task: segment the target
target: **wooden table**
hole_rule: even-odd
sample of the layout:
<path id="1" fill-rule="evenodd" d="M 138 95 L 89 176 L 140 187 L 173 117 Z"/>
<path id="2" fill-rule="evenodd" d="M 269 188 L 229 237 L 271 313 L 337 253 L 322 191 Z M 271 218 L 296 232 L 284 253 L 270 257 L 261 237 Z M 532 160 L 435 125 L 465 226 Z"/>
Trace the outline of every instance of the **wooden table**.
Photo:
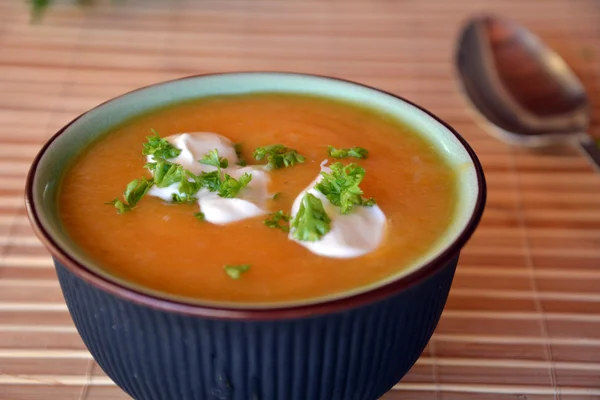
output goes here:
<path id="1" fill-rule="evenodd" d="M 452 65 L 453 45 L 462 21 L 474 12 L 492 11 L 515 18 L 540 35 L 566 58 L 589 88 L 596 112 L 600 104 L 600 1 L 592 0 L 454 0 L 347 0 L 155 0 L 103 3 L 83 10 L 64 1 L 51 10 L 41 24 L 31 25 L 25 0 L 0 0 L 0 399 L 123 399 L 127 398 L 96 365 L 76 333 L 66 309 L 49 256 L 29 229 L 22 198 L 23 181 L 32 158 L 46 139 L 75 116 L 98 103 L 139 86 L 191 74 L 236 70 L 280 70 L 319 73 L 355 80 L 394 92 L 424 105 L 454 126 L 473 146 L 482 159 L 489 183 L 489 201 L 482 225 L 464 251 L 448 304 L 432 341 L 414 368 L 384 399 L 437 399 L 449 400 L 544 399 L 581 400 L 600 399 L 600 177 L 574 150 L 566 149 L 537 154 L 509 147 L 491 138 L 474 121 L 454 81 Z M 591 133 L 599 137 L 599 124 L 595 123 Z"/>

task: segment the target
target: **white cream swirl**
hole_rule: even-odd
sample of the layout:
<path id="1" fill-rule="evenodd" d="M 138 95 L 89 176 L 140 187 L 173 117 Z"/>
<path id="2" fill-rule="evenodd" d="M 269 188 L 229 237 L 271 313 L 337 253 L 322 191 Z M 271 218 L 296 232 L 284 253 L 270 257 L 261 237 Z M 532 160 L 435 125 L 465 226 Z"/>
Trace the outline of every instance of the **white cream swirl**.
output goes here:
<path id="1" fill-rule="evenodd" d="M 204 214 L 206 221 L 216 224 L 225 224 L 261 215 L 266 214 L 265 205 L 267 200 L 270 196 L 267 189 L 271 180 L 262 167 L 254 166 L 240 167 L 235 164 L 239 161 L 232 142 L 228 139 L 215 133 L 205 132 L 185 133 L 168 136 L 163 138 L 182 152 L 176 157 L 167 160 L 172 163 L 181 165 L 186 169 L 195 174 L 214 171 L 216 167 L 199 163 L 198 161 L 211 150 L 217 150 L 220 156 L 226 158 L 230 164 L 225 168 L 221 171 L 238 180 L 244 173 L 252 174 L 252 179 L 246 187 L 242 189 L 236 198 L 224 198 L 206 189 L 201 189 L 196 195 L 200 209 Z M 148 195 L 158 197 L 165 201 L 172 201 L 173 194 L 178 194 L 179 182 L 167 187 L 161 188 L 154 186 L 149 190 Z M 148 155 L 147 162 L 154 162 L 154 156 Z"/>
<path id="2" fill-rule="evenodd" d="M 322 201 L 324 209 L 331 221 L 330 226 L 330 231 L 319 240 L 313 242 L 296 240 L 293 236 L 293 227 L 290 232 L 289 239 L 295 241 L 317 255 L 335 258 L 352 258 L 361 256 L 373 251 L 380 245 L 383 240 L 386 228 L 386 216 L 377 204 L 370 207 L 355 206 L 349 214 L 345 215 L 341 213 L 340 208 L 330 203 L 324 194 L 315 189 L 315 185 L 323 178 L 320 174 L 315 180 L 297 196 L 292 206 L 291 215 L 293 219 L 300 208 L 302 199 L 307 191 Z M 326 160 L 322 165 L 321 170 L 330 173 L 330 169 L 324 166 Z"/>
<path id="3" fill-rule="evenodd" d="M 238 180 L 244 173 L 252 174 L 252 179 L 246 187 L 240 191 L 236 198 L 224 198 L 204 188 L 197 193 L 198 203 L 206 221 L 216 224 L 225 224 L 262 215 L 267 213 L 265 208 L 267 201 L 271 196 L 268 190 L 270 179 L 267 171 L 263 167 L 255 166 L 240 167 L 235 164 L 239 161 L 232 142 L 223 136 L 208 132 L 178 134 L 165 137 L 166 141 L 182 151 L 178 156 L 168 161 L 182 166 L 195 174 L 214 171 L 216 167 L 198 163 L 200 159 L 210 151 L 216 149 L 220 156 L 228 159 L 229 165 L 221 171 Z M 340 209 L 329 202 L 324 194 L 315 189 L 315 185 L 324 177 L 320 175 L 296 197 L 291 210 L 291 215 L 293 219 L 299 209 L 302 198 L 308 192 L 321 200 L 325 211 L 331 220 L 331 230 L 319 240 L 314 242 L 300 241 L 293 238 L 293 227 L 288 238 L 295 241 L 317 255 L 335 258 L 349 258 L 358 257 L 373 251 L 382 243 L 386 227 L 386 217 L 378 204 L 371 207 L 356 206 L 348 215 L 341 214 Z M 179 182 L 162 189 L 154 185 L 147 194 L 170 202 L 178 191 Z M 325 165 L 326 161 L 321 164 L 321 171 L 331 172 Z M 152 155 L 146 157 L 149 162 L 154 162 Z"/>

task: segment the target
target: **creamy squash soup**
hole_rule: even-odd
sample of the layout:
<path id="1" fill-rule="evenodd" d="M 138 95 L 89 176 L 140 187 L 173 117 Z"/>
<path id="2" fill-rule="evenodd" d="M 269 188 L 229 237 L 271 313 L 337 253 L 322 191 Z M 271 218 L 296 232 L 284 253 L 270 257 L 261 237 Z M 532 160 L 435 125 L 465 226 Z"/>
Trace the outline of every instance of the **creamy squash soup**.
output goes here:
<path id="1" fill-rule="evenodd" d="M 65 174 L 59 193 L 59 211 L 65 228 L 73 240 L 106 271 L 122 279 L 171 295 L 210 302 L 263 303 L 302 302 L 350 293 L 396 275 L 429 250 L 450 225 L 456 205 L 456 176 L 432 145 L 411 128 L 385 114 L 353 104 L 301 95 L 267 93 L 206 98 L 160 109 L 134 119 L 108 132 L 76 159 Z"/>

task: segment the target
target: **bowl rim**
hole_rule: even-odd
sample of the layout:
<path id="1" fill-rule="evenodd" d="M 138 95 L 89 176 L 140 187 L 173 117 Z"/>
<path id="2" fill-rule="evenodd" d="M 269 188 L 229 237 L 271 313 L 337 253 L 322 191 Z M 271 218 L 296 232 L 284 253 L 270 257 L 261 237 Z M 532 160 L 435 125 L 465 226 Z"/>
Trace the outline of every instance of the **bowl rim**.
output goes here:
<path id="1" fill-rule="evenodd" d="M 448 124 L 426 109 L 398 95 L 353 81 L 324 75 L 275 71 L 240 71 L 232 72 L 198 74 L 155 83 L 138 88 L 107 100 L 76 117 L 51 137 L 42 147 L 34 159 L 27 175 L 25 189 L 25 204 L 29 220 L 35 233 L 54 258 L 69 271 L 95 288 L 115 296 L 121 299 L 162 311 L 200 317 L 234 320 L 272 320 L 308 317 L 343 311 L 378 302 L 406 290 L 427 279 L 446 267 L 459 252 L 472 235 L 480 221 L 483 213 L 487 195 L 486 182 L 482 166 L 474 151 L 462 136 Z M 179 81 L 197 79 L 213 76 L 256 75 L 256 74 L 291 75 L 333 80 L 370 89 L 391 96 L 420 110 L 428 115 L 454 135 L 469 156 L 475 168 L 478 190 L 475 206 L 469 220 L 456 238 L 439 255 L 410 273 L 375 288 L 356 294 L 338 298 L 318 300 L 312 304 L 254 308 L 238 308 L 199 304 L 165 298 L 128 287 L 99 275 L 69 255 L 67 251 L 61 248 L 42 224 L 33 199 L 33 188 L 38 165 L 53 142 L 73 124 L 85 115 L 112 101 L 149 88 Z"/>

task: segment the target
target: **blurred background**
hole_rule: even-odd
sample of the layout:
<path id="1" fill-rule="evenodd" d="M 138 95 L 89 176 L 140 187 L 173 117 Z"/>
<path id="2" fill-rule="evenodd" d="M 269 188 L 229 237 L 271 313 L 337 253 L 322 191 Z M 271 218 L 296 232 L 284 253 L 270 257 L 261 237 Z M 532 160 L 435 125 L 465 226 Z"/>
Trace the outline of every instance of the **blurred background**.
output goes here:
<path id="1" fill-rule="evenodd" d="M 476 121 L 456 82 L 453 62 L 456 43 L 463 22 L 482 11 L 510 17 L 529 28 L 562 55 L 587 88 L 592 105 L 591 135 L 600 138 L 600 0 L 591 0 L 155 0 L 89 1 L 85 2 L 0 0 L 0 400 L 67 399 L 91 400 L 127 398 L 94 363 L 77 334 L 65 307 L 50 258 L 30 229 L 24 212 L 23 185 L 30 163 L 44 141 L 73 118 L 105 100 L 141 86 L 193 74 L 243 70 L 278 70 L 322 74 L 353 80 L 399 94 L 431 110 L 454 127 L 474 148 L 484 165 L 489 185 L 488 206 L 481 226 L 463 253 L 448 304 L 434 337 L 413 370 L 383 399 L 488 400 L 511 399 L 600 400 L 600 176 L 580 154 L 567 146 L 541 151 L 519 149 L 495 140 Z"/>

